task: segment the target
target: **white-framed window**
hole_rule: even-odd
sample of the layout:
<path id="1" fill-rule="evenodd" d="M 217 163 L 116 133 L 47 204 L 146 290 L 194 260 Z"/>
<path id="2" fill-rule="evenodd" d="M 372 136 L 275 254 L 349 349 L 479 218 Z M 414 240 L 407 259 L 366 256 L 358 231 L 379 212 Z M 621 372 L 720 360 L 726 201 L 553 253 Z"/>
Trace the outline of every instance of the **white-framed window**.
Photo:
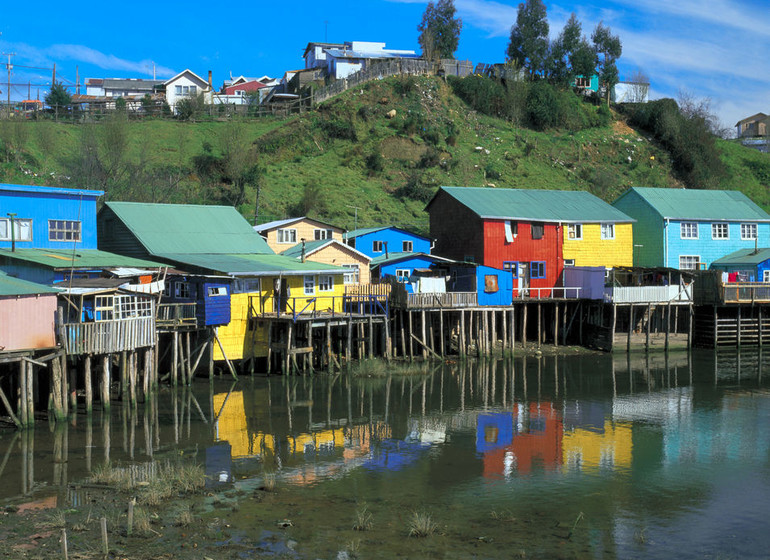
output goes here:
<path id="1" fill-rule="evenodd" d="M 259 278 L 254 278 L 248 279 L 236 279 L 233 284 L 232 289 L 232 294 L 247 293 L 259 293 L 261 290 L 261 283 Z"/>
<path id="2" fill-rule="evenodd" d="M 758 227 L 756 223 L 743 223 L 740 225 L 741 229 L 741 240 L 753 240 L 757 239 Z"/>
<path id="3" fill-rule="evenodd" d="M 224 286 L 220 286 L 216 287 L 207 287 L 207 293 L 208 297 L 212 297 L 227 296 L 227 288 Z"/>
<path id="4" fill-rule="evenodd" d="M 402 241 L 402 252 L 413 252 L 413 242 L 410 240 L 404 240 L 406 241 Z"/>
<path id="5" fill-rule="evenodd" d="M 698 222 L 682 222 L 680 225 L 680 239 L 698 239 L 699 236 L 698 231 Z"/>
<path id="6" fill-rule="evenodd" d="M 107 321 L 113 319 L 114 311 L 114 307 L 113 296 L 109 295 L 110 296 L 95 296 L 94 309 L 94 321 Z"/>
<path id="7" fill-rule="evenodd" d="M 397 269 L 396 272 L 396 277 L 399 282 L 408 282 L 409 276 L 410 278 L 411 273 L 410 269 Z"/>
<path id="8" fill-rule="evenodd" d="M 575 265 L 575 259 L 564 259 L 564 267 L 574 267 Z"/>
<path id="9" fill-rule="evenodd" d="M 189 282 L 183 282 L 177 281 L 175 287 L 175 297 L 182 299 L 189 299 L 191 291 Z"/>
<path id="10" fill-rule="evenodd" d="M 684 270 L 697 270 L 700 262 L 700 257 L 696 255 L 680 255 L 679 260 L 679 269 Z"/>
<path id="11" fill-rule="evenodd" d="M 315 277 L 311 275 L 305 275 L 304 278 L 303 285 L 304 291 L 304 295 L 315 295 Z"/>
<path id="12" fill-rule="evenodd" d="M 615 231 L 613 223 L 601 223 L 601 239 L 606 240 L 610 240 L 615 239 Z"/>
<path id="13" fill-rule="evenodd" d="M 52 241 L 81 241 L 81 221 L 65 220 L 48 220 L 49 240 Z"/>
<path id="14" fill-rule="evenodd" d="M 345 269 L 344 276 L 344 284 L 358 284 L 360 281 L 360 269 L 358 264 L 342 264 L 343 268 Z"/>
<path id="15" fill-rule="evenodd" d="M 152 298 L 140 298 L 136 296 L 123 295 L 114 297 L 114 318 L 120 320 L 152 316 Z"/>
<path id="16" fill-rule="evenodd" d="M 318 240 L 333 239 L 333 229 L 314 229 L 314 239 Z"/>
<path id="17" fill-rule="evenodd" d="M 16 218 L 13 220 L 14 240 L 17 241 L 32 241 L 32 219 L 20 219 Z M 10 226 L 11 220 L 8 218 L 0 218 L 0 240 L 7 241 L 11 241 L 11 230 Z"/>
<path id="18" fill-rule="evenodd" d="M 763 274 L 762 281 L 765 282 L 770 282 L 770 270 L 763 270 Z"/>
<path id="19" fill-rule="evenodd" d="M 175 88 L 175 94 L 178 95 L 182 95 L 182 86 L 180 85 L 176 85 Z"/>
<path id="20" fill-rule="evenodd" d="M 326 292 L 333 291 L 334 287 L 333 275 L 320 275 L 318 279 L 318 287 L 320 292 Z"/>
<path id="21" fill-rule="evenodd" d="M 379 252 L 383 252 L 383 242 L 384 241 L 376 240 L 372 242 L 372 252 L 379 253 Z"/>
<path id="22" fill-rule="evenodd" d="M 568 224 L 568 240 L 582 240 L 582 224 Z"/>
<path id="23" fill-rule="evenodd" d="M 297 244 L 297 230 L 293 228 L 284 228 L 277 230 L 277 243 L 284 244 Z"/>
<path id="24" fill-rule="evenodd" d="M 729 224 L 725 223 L 712 223 L 711 230 L 712 228 L 712 239 L 729 239 Z"/>

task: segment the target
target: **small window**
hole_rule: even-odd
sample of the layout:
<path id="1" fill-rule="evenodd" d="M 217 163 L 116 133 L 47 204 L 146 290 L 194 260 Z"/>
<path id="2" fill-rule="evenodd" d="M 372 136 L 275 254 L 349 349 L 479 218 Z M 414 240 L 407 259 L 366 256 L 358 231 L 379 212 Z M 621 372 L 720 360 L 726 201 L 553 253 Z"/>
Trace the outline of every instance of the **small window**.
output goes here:
<path id="1" fill-rule="evenodd" d="M 697 270 L 700 262 L 700 257 L 693 255 L 680 255 L 679 260 L 679 268 L 682 270 Z"/>
<path id="2" fill-rule="evenodd" d="M 197 86 L 193 85 L 189 86 L 189 94 L 192 95 L 196 95 L 197 93 Z"/>
<path id="3" fill-rule="evenodd" d="M 601 239 L 606 240 L 611 240 L 615 239 L 615 235 L 614 224 L 610 223 L 601 223 Z"/>
<path id="4" fill-rule="evenodd" d="M 13 219 L 13 237 L 15 241 L 32 241 L 32 219 Z M 2 218 L 0 221 L 0 240 L 10 241 L 11 237 L 10 226 L 11 220 L 7 218 Z"/>
<path id="5" fill-rule="evenodd" d="M 413 252 L 413 242 L 411 241 L 403 241 L 402 244 L 402 252 Z"/>
<path id="6" fill-rule="evenodd" d="M 503 261 L 503 270 L 510 271 L 514 279 L 518 278 L 518 262 L 512 261 Z"/>
<path id="7" fill-rule="evenodd" d="M 333 276 L 329 275 L 323 275 L 319 276 L 318 287 L 320 292 L 326 292 L 333 291 L 334 287 Z"/>
<path id="8" fill-rule="evenodd" d="M 319 240 L 332 239 L 333 235 L 333 230 L 329 229 L 314 229 L 314 239 Z"/>
<path id="9" fill-rule="evenodd" d="M 397 269 L 396 272 L 396 277 L 399 282 L 408 282 L 409 276 L 410 278 L 411 273 L 410 269 Z"/>
<path id="10" fill-rule="evenodd" d="M 379 253 L 379 252 L 383 252 L 383 242 L 381 241 L 376 240 L 372 242 L 372 252 Z"/>
<path id="11" fill-rule="evenodd" d="M 182 86 L 180 85 L 176 85 L 175 88 L 175 94 L 180 95 L 182 94 Z"/>
<path id="12" fill-rule="evenodd" d="M 81 241 L 81 221 L 57 220 L 48 220 L 49 234 L 49 241 Z"/>
<path id="13" fill-rule="evenodd" d="M 729 227 L 727 223 L 712 223 L 712 239 L 729 239 Z"/>
<path id="14" fill-rule="evenodd" d="M 208 287 L 207 291 L 208 297 L 212 297 L 227 296 L 227 288 L 223 286 L 216 287 Z"/>
<path id="15" fill-rule="evenodd" d="M 568 240 L 582 240 L 582 224 L 568 224 Z"/>
<path id="16" fill-rule="evenodd" d="M 175 291 L 175 296 L 180 299 L 189 299 L 191 291 L 189 282 L 176 282 Z"/>
<path id="17" fill-rule="evenodd" d="M 575 265 L 575 259 L 565 259 L 564 262 L 564 266 L 567 267 L 574 267 Z"/>
<path id="18" fill-rule="evenodd" d="M 485 275 L 485 293 L 495 293 L 499 291 L 498 283 L 498 279 L 497 275 L 491 274 L 493 275 Z"/>
<path id="19" fill-rule="evenodd" d="M 680 235 L 682 239 L 698 239 L 698 222 L 682 222 L 680 225 Z"/>
<path id="20" fill-rule="evenodd" d="M 546 279 L 546 263 L 543 261 L 535 261 L 530 263 L 530 277 L 533 279 Z"/>
<path id="21" fill-rule="evenodd" d="M 544 238 L 544 224 L 540 223 L 533 223 L 531 226 L 531 234 L 533 240 L 538 240 Z"/>
<path id="22" fill-rule="evenodd" d="M 303 284 L 304 290 L 304 295 L 315 295 L 315 277 L 310 275 L 306 275 L 308 276 L 304 276 L 304 280 Z"/>
<path id="23" fill-rule="evenodd" d="M 285 228 L 286 229 L 277 229 L 277 243 L 284 244 L 297 244 L 297 230 Z"/>
<path id="24" fill-rule="evenodd" d="M 342 264 L 343 268 L 345 269 L 344 276 L 344 284 L 359 284 L 360 273 L 359 264 Z"/>
<path id="25" fill-rule="evenodd" d="M 253 279 L 236 279 L 233 284 L 232 291 L 233 294 L 246 293 L 257 293 L 261 291 L 260 279 L 256 278 L 257 279 L 251 278 Z"/>
<path id="26" fill-rule="evenodd" d="M 113 296 L 96 296 L 94 306 L 94 321 L 104 321 L 113 320 L 114 311 Z"/>
<path id="27" fill-rule="evenodd" d="M 757 239 L 757 223 L 741 223 L 741 240 L 753 240 Z"/>
<path id="28" fill-rule="evenodd" d="M 10 240 L 10 220 L 5 218 L 0 218 L 0 240 Z"/>
<path id="29" fill-rule="evenodd" d="M 764 270 L 763 273 L 762 281 L 765 282 L 770 282 L 770 270 Z"/>

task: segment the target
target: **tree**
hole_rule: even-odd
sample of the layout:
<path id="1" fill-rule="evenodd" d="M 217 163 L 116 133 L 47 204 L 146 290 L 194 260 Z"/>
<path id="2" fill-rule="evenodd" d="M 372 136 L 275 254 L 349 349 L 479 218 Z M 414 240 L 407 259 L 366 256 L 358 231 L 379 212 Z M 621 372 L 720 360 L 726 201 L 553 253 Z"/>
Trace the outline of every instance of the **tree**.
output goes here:
<path id="1" fill-rule="evenodd" d="M 542 75 L 546 72 L 549 50 L 549 25 L 547 20 L 546 7 L 541 0 L 526 0 L 526 3 L 519 4 L 516 24 L 512 26 L 507 54 L 509 60 L 513 61 L 528 72 L 530 79 L 534 79 L 538 75 Z"/>
<path id="2" fill-rule="evenodd" d="M 572 82 L 577 75 L 589 77 L 595 73 L 596 62 L 596 54 L 593 48 L 582 34 L 582 25 L 573 12 L 559 36 L 551 46 L 551 68 L 550 75 L 551 81 L 558 84 L 567 85 Z"/>
<path id="3" fill-rule="evenodd" d="M 424 58 L 429 60 L 433 58 L 454 58 L 454 53 L 458 47 L 462 23 L 461 19 L 455 16 L 456 12 L 453 0 L 439 0 L 435 5 L 432 0 L 428 4 L 418 29 L 420 33 L 418 40 L 421 46 Z"/>
<path id="4" fill-rule="evenodd" d="M 619 80 L 618 71 L 615 63 L 622 53 L 622 45 L 618 35 L 612 35 L 610 28 L 605 26 L 600 22 L 595 29 L 592 35 L 592 41 L 597 54 L 600 55 L 599 74 L 600 81 L 606 89 L 607 99 L 607 103 L 609 104 L 611 90 Z"/>
<path id="5" fill-rule="evenodd" d="M 638 69 L 631 75 L 630 82 L 631 82 L 629 94 L 630 94 L 628 101 L 635 103 L 639 103 L 646 102 L 649 92 L 650 80 L 648 75 L 642 69 Z"/>
<path id="6" fill-rule="evenodd" d="M 64 85 L 60 82 L 54 82 L 49 92 L 45 97 L 45 103 L 51 107 L 68 107 L 71 103 L 71 96 Z"/>

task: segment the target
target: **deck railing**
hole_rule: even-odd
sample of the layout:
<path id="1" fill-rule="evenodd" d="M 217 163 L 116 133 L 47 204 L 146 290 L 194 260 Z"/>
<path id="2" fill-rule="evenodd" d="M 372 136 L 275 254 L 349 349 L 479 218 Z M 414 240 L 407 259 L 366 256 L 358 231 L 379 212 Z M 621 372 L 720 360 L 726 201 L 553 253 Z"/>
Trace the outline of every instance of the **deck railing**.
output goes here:
<path id="1" fill-rule="evenodd" d="M 691 283 L 683 286 L 677 285 L 659 286 L 605 287 L 604 292 L 604 301 L 608 303 L 650 303 L 673 302 L 693 302 L 693 287 Z"/>
<path id="2" fill-rule="evenodd" d="M 156 342 L 156 323 L 154 317 L 141 317 L 141 318 L 83 323 L 72 323 L 62 325 L 62 334 L 65 350 L 68 355 L 95 354 L 106 354 L 136 349 L 137 348 L 153 346 Z"/>
<path id="3" fill-rule="evenodd" d="M 578 299 L 580 296 L 581 287 L 562 287 L 554 286 L 556 287 L 532 288 L 534 287 L 524 288 L 514 288 L 514 300 L 537 299 Z"/>
<path id="4" fill-rule="evenodd" d="M 454 308 L 477 307 L 478 301 L 476 292 L 456 292 L 434 293 L 425 293 L 409 294 L 405 292 L 394 292 L 393 305 L 407 309 L 427 309 Z"/>
<path id="5" fill-rule="evenodd" d="M 729 283 L 723 284 L 722 289 L 723 300 L 726 304 L 728 302 L 741 303 L 770 302 L 770 283 L 758 282 L 739 282 L 737 283 Z"/>
<path id="6" fill-rule="evenodd" d="M 197 326 L 196 307 L 196 303 L 175 303 L 173 304 L 159 304 L 156 321 L 158 327 Z"/>
<path id="7" fill-rule="evenodd" d="M 355 314 L 388 315 L 388 299 L 381 296 L 309 296 L 294 298 L 283 298 L 255 296 L 250 297 L 250 316 L 255 317 L 273 317 L 290 316 L 295 323 L 299 318 L 338 317 L 351 316 Z M 274 311 L 266 311 L 269 306 Z"/>

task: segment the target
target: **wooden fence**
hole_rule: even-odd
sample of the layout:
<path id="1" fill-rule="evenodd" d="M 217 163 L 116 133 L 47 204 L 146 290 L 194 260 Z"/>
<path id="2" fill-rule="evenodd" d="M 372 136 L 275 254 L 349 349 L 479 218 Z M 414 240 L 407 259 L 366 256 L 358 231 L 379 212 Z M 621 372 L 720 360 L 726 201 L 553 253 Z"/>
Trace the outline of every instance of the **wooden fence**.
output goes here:
<path id="1" fill-rule="evenodd" d="M 107 354 L 152 346 L 156 343 L 156 325 L 154 317 L 143 317 L 134 319 L 64 324 L 62 333 L 65 350 L 68 355 L 97 354 Z"/>
<path id="2" fill-rule="evenodd" d="M 157 327 L 197 326 L 196 307 L 196 303 L 178 303 L 176 304 L 159 304 L 156 320 Z"/>

